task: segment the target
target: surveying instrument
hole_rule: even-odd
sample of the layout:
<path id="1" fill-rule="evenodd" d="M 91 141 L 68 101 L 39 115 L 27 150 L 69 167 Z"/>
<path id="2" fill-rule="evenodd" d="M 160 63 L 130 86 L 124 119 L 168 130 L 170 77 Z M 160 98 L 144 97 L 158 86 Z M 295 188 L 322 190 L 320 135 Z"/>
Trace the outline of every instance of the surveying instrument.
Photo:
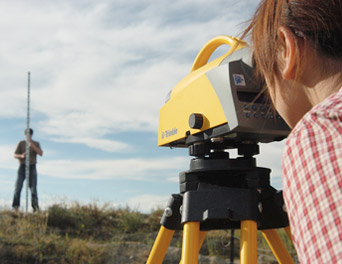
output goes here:
<path id="1" fill-rule="evenodd" d="M 263 85 L 256 77 L 253 65 L 253 57 L 250 49 L 246 43 L 236 37 L 220 36 L 208 42 L 197 55 L 190 73 L 169 93 L 164 106 L 160 109 L 158 142 L 158 146 L 188 148 L 190 156 L 195 157 L 191 160 L 189 170 L 179 173 L 180 194 L 172 194 L 161 220 L 161 227 L 146 263 L 151 264 L 162 263 L 175 231 L 183 229 L 182 251 L 181 264 L 198 264 L 198 254 L 206 235 L 207 231 L 222 229 L 240 229 L 240 261 L 244 264 L 257 263 L 257 230 L 260 229 L 279 263 L 294 263 L 275 229 L 284 228 L 291 239 L 288 219 L 281 192 L 270 186 L 270 169 L 257 167 L 254 156 L 260 153 L 258 143 L 265 143 L 282 140 L 288 135 L 289 129 L 283 120 L 271 107 L 262 89 Z M 228 44 L 231 48 L 226 54 L 208 63 L 213 52 L 222 44 Z M 229 158 L 229 149 L 237 149 L 239 157 Z"/>

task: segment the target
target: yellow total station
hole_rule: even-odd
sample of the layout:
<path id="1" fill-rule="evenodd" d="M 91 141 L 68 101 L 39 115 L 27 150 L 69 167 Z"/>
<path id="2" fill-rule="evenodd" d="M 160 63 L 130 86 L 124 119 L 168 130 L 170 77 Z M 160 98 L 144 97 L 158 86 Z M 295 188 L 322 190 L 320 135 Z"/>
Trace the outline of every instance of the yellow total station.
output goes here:
<path id="1" fill-rule="evenodd" d="M 241 229 L 240 258 L 242 264 L 257 263 L 257 229 L 262 230 L 279 263 L 293 263 L 291 257 L 281 242 L 275 228 L 288 227 L 288 219 L 283 205 L 282 194 L 270 185 L 270 169 L 257 167 L 254 156 L 259 154 L 258 142 L 269 142 L 284 139 L 290 130 L 278 114 L 274 112 L 263 91 L 263 84 L 256 76 L 252 61 L 253 55 L 247 44 L 238 38 L 224 36 L 220 36 L 208 42 L 199 53 L 189 74 L 174 87 L 160 111 L 158 141 L 159 146 L 181 147 L 189 149 L 189 155 L 195 157 L 191 159 L 189 169 L 179 174 L 179 194 L 172 194 L 162 217 L 160 231 L 146 263 L 151 264 L 161 264 L 176 230 L 183 230 L 181 263 L 186 264 L 198 263 L 198 254 L 205 237 L 206 232 L 219 229 Z M 226 54 L 208 63 L 213 52 L 222 44 L 228 44 L 231 48 Z M 238 149 L 239 157 L 231 159 L 226 149 Z"/>
<path id="2" fill-rule="evenodd" d="M 211 136 L 224 136 L 236 141 L 240 138 L 264 142 L 274 141 L 276 137 L 283 138 L 288 134 L 288 128 L 278 115 L 271 113 L 269 105 L 265 106 L 266 102 L 264 97 L 261 93 L 262 85 L 255 80 L 252 64 L 252 55 L 249 47 L 245 42 L 235 37 L 220 36 L 211 40 L 202 48 L 194 62 L 190 73 L 173 88 L 160 111 L 158 141 L 158 146 L 186 147 L 189 136 L 202 134 L 202 139 L 206 140 Z M 214 51 L 223 44 L 229 45 L 230 49 L 226 54 L 208 63 L 209 59 Z"/>

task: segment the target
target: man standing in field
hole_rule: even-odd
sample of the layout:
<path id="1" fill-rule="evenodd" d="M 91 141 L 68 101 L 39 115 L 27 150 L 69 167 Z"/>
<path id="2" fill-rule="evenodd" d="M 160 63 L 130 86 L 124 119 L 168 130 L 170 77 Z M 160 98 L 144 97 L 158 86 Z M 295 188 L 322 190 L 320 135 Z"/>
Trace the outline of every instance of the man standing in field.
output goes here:
<path id="1" fill-rule="evenodd" d="M 29 186 L 31 193 L 31 199 L 32 205 L 34 212 L 39 210 L 38 202 L 37 187 L 37 172 L 36 168 L 37 158 L 37 154 L 41 156 L 44 154 L 40 146 L 39 142 L 32 140 L 33 131 L 31 128 L 29 131 L 29 147 L 30 151 L 29 156 L 30 163 L 29 180 Z M 25 177 L 25 173 L 26 141 L 26 137 L 25 140 L 20 141 L 18 144 L 13 157 L 19 159 L 19 167 L 17 175 L 17 179 L 15 184 L 15 188 L 13 202 L 12 206 L 14 209 L 18 209 L 20 205 L 20 197 L 21 191 Z M 25 136 L 27 131 L 25 129 Z"/>

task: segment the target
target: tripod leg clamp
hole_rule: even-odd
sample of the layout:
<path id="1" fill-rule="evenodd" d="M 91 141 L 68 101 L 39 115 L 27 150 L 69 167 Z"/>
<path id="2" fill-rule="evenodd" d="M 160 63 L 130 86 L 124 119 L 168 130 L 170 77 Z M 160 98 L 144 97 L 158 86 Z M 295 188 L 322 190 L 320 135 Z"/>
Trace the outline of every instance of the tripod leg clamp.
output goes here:
<path id="1" fill-rule="evenodd" d="M 183 228 L 181 224 L 181 216 L 180 209 L 182 205 L 183 197 L 179 194 L 172 194 L 170 198 L 169 199 L 167 206 L 164 211 L 160 224 L 165 227 L 171 230 L 182 230 Z"/>

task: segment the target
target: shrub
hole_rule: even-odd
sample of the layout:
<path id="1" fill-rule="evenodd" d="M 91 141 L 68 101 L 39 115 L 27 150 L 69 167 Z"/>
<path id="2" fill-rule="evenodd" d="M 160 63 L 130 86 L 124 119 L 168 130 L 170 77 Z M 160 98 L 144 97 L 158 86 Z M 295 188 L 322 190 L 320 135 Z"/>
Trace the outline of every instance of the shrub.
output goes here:
<path id="1" fill-rule="evenodd" d="M 120 219 L 120 225 L 124 232 L 128 233 L 132 233 L 137 232 L 142 225 L 143 223 L 143 219 L 142 214 L 135 210 L 132 211 L 132 210 L 127 207 L 126 209 L 121 210 Z"/>

